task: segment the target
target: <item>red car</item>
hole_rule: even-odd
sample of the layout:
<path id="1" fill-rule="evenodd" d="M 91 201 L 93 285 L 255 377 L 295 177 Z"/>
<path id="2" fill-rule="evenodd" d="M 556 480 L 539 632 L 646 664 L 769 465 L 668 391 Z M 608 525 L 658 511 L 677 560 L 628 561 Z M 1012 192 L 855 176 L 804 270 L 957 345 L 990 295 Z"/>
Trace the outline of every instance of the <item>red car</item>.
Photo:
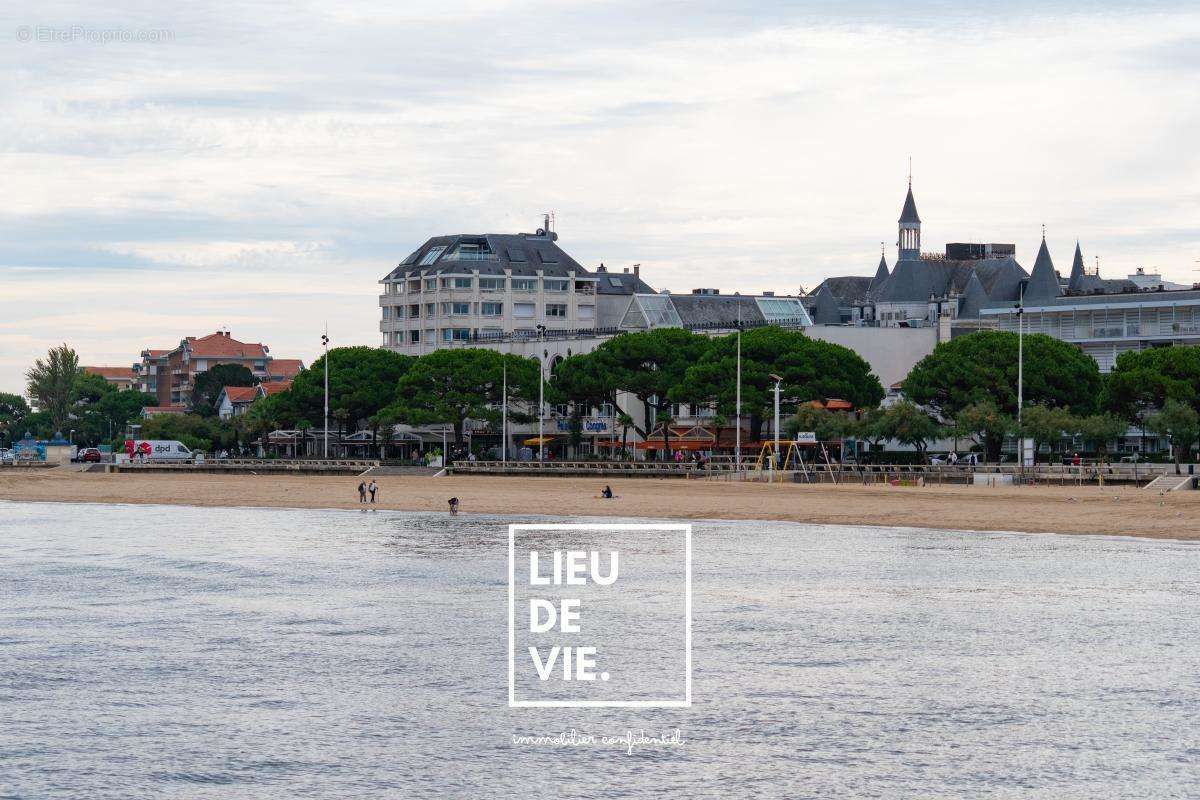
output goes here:
<path id="1" fill-rule="evenodd" d="M 98 448 L 84 448 L 77 453 L 77 461 L 88 463 L 89 462 L 98 462 L 102 461 L 102 455 Z"/>

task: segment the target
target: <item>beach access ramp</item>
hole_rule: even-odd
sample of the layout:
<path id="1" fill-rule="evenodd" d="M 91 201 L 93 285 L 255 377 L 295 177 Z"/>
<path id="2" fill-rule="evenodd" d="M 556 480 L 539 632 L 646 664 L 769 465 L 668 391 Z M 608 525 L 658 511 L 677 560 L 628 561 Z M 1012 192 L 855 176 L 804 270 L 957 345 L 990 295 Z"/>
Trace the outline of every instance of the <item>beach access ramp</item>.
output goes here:
<path id="1" fill-rule="evenodd" d="M 1146 485 L 1143 489 L 1157 489 L 1161 491 L 1174 491 L 1195 489 L 1197 480 L 1196 476 L 1169 475 L 1165 474 L 1157 477 Z"/>

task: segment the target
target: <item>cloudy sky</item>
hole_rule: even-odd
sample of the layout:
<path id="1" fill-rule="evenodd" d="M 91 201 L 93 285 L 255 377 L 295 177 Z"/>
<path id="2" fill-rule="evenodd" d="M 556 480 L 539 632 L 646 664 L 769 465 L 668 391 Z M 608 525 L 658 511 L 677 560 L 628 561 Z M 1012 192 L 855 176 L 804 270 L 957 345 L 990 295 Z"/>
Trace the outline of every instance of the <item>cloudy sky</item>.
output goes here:
<path id="1" fill-rule="evenodd" d="M 1144 265 L 1191 284 L 1200 256 L 1200 12 L 1194 4 L 992 3 L 983 11 L 958 2 L 556 2 L 409 0 L 390 9 L 352 3 L 204 3 L 6 4 L 0 15 L 4 124 L 0 126 L 0 390 L 23 390 L 23 371 L 49 346 L 66 341 L 89 363 L 129 365 L 144 346 L 162 347 L 227 326 L 237 338 L 268 343 L 275 355 L 313 360 L 325 320 L 336 345 L 378 343 L 377 280 L 431 234 L 532 231 L 546 209 L 557 214 L 560 243 L 586 266 L 642 264 L 643 275 L 658 288 L 794 292 L 830 274 L 871 274 L 884 241 L 891 260 L 910 155 L 926 250 L 950 241 L 1012 241 L 1029 267 L 1044 223 L 1057 265 L 1066 270 L 1076 237 L 1109 278 Z"/>

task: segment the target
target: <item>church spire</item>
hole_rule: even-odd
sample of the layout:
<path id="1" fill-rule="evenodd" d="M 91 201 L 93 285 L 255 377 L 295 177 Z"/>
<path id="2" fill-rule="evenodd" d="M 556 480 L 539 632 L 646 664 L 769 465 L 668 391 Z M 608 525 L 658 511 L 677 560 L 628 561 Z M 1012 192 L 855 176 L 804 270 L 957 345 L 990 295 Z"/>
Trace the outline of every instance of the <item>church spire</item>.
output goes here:
<path id="1" fill-rule="evenodd" d="M 910 173 L 908 190 L 899 221 L 899 237 L 898 241 L 899 255 L 899 260 L 914 260 L 920 258 L 920 245 L 921 221 L 917 211 L 915 201 L 912 190 Z"/>

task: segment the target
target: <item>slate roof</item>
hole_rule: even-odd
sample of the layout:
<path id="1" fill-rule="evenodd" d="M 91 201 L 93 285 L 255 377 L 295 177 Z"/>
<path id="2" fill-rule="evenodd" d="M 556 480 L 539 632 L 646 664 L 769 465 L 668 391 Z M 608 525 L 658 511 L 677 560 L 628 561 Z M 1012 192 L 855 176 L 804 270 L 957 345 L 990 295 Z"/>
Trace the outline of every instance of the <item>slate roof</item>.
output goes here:
<path id="1" fill-rule="evenodd" d="M 868 289 L 868 294 L 872 293 L 880 287 L 890 275 L 885 256 L 882 253 L 875 275 L 871 280 Z"/>
<path id="2" fill-rule="evenodd" d="M 388 280 L 445 275 L 461 275 L 477 273 L 482 276 L 504 276 L 507 270 L 514 277 L 536 277 L 540 271 L 543 276 L 565 278 L 574 272 L 577 277 L 608 275 L 598 282 L 597 291 L 602 294 L 627 294 L 653 292 L 652 288 L 632 273 L 590 272 L 557 245 L 557 235 L 515 234 L 457 234 L 430 238 L 412 253 L 383 279 Z M 458 259 L 458 255 L 465 250 L 486 255 L 482 258 Z M 422 264 L 422 260 L 431 260 L 429 264 Z"/>
<path id="3" fill-rule="evenodd" d="M 1039 303 L 1060 296 L 1062 292 L 1058 275 L 1054 268 L 1045 238 L 1043 237 L 1035 263 L 1028 283 L 1025 290 L 1024 298 L 1026 303 Z"/>
<path id="4" fill-rule="evenodd" d="M 1087 276 L 1083 264 L 1083 259 L 1079 242 L 1077 241 L 1072 267 L 1068 284 L 1068 291 L 1082 291 Z"/>
<path id="5" fill-rule="evenodd" d="M 871 277 L 857 276 L 828 277 L 809 294 L 815 298 L 819 298 L 821 291 L 826 288 L 843 306 L 861 305 L 867 302 L 869 290 L 875 279 Z"/>
<path id="6" fill-rule="evenodd" d="M 1019 281 L 1026 277 L 1025 272 L 1011 255 L 977 260 L 929 259 L 903 259 L 898 261 L 889 278 L 871 291 L 872 299 L 878 302 L 925 302 L 930 296 L 943 297 L 953 292 L 964 295 L 972 275 L 978 274 L 983 287 L 993 299 L 1010 296 L 1016 300 Z"/>
<path id="7" fill-rule="evenodd" d="M 901 216 L 898 221 L 900 223 L 921 223 L 916 207 L 910 183 Z"/>
<path id="8" fill-rule="evenodd" d="M 766 321 L 754 297 L 737 295 L 717 295 L 671 294 L 670 298 L 684 326 L 711 326 L 736 325 L 740 315 L 741 322 L 761 325 Z"/>
<path id="9" fill-rule="evenodd" d="M 827 278 L 816 291 L 816 301 L 811 313 L 815 324 L 832 325 L 836 325 L 842 322 L 840 310 L 841 303 L 829 286 Z"/>
<path id="10" fill-rule="evenodd" d="M 1115 294 L 1141 291 L 1137 284 L 1127 279 L 1103 279 L 1097 274 L 1087 274 L 1084 268 L 1080 245 L 1077 243 L 1070 277 L 1067 289 L 1068 293 L 1073 295 L 1084 294 Z"/>

